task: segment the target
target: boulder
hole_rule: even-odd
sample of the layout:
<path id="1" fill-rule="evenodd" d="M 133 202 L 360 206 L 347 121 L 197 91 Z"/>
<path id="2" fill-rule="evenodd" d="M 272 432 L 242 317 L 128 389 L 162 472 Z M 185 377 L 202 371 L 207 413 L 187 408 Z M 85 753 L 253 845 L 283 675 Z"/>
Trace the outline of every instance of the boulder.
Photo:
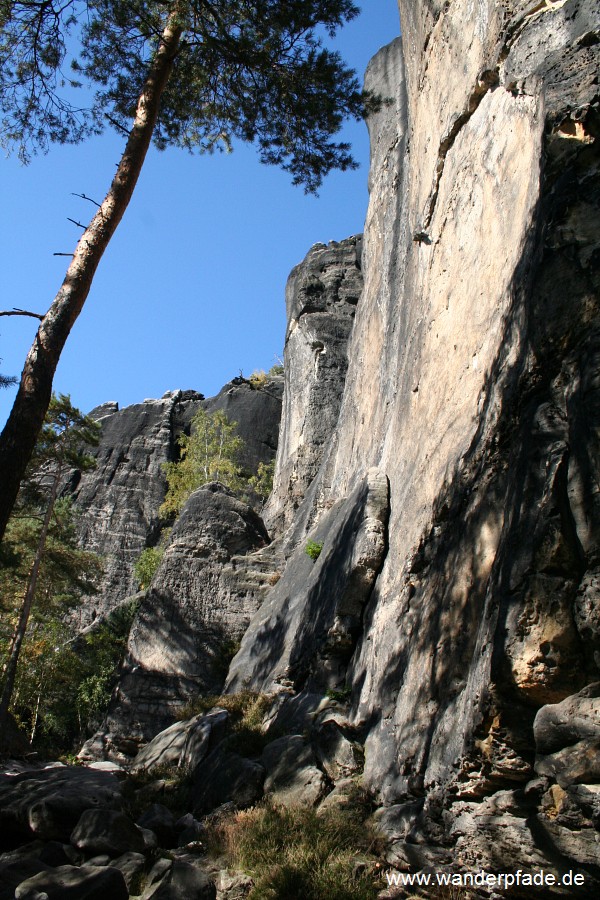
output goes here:
<path id="1" fill-rule="evenodd" d="M 600 782 L 600 738 L 588 740 L 583 740 L 549 755 L 537 757 L 535 765 L 535 770 L 538 775 L 551 777 L 563 788 L 576 784 Z"/>
<path id="2" fill-rule="evenodd" d="M 208 713 L 199 715 L 191 719 L 175 723 L 160 733 L 141 749 L 133 761 L 131 771 L 151 771 L 161 766 L 178 767 L 193 770 L 208 753 L 211 740 L 213 744 L 218 741 L 223 734 L 228 717 L 227 711 L 220 709 L 213 709 Z"/>
<path id="3" fill-rule="evenodd" d="M 4 853 L 0 859 L 0 896 L 3 900 L 14 897 L 14 892 L 18 885 L 41 872 L 52 871 L 53 867 L 43 862 L 40 858 L 39 852 L 32 852 L 30 848 L 26 848 L 22 854 L 12 856 Z"/>
<path id="4" fill-rule="evenodd" d="M 244 900 L 249 894 L 253 886 L 253 881 L 251 877 L 242 873 L 236 872 L 232 873 L 227 870 L 220 870 L 217 875 L 215 882 L 218 900 Z"/>
<path id="5" fill-rule="evenodd" d="M 87 866 L 78 867 L 62 866 L 50 871 L 42 872 L 22 882 L 15 890 L 15 900 L 42 900 L 43 896 L 49 900 L 109 900 L 128 900 L 129 894 L 122 872 L 115 868 Z"/>
<path id="6" fill-rule="evenodd" d="M 137 826 L 128 816 L 121 812 L 108 810 L 87 810 L 81 816 L 71 836 L 71 843 L 88 854 L 107 853 L 112 856 L 118 856 L 127 851 L 143 852 L 146 848 L 146 842 L 143 830 Z"/>
<path id="7" fill-rule="evenodd" d="M 139 884 L 146 866 L 146 859 L 143 854 L 132 851 L 127 851 L 116 859 L 111 862 L 111 866 L 122 872 L 128 890 L 130 894 L 139 894 Z"/>
<path id="8" fill-rule="evenodd" d="M 534 723 L 534 734 L 537 752 L 542 755 L 551 754 L 564 747 L 575 744 L 583 740 L 600 739 L 600 681 L 587 686 L 579 692 L 556 704 L 543 706 L 537 713 Z"/>
<path id="9" fill-rule="evenodd" d="M 166 807 L 159 803 L 155 803 L 145 810 L 137 820 L 137 825 L 143 829 L 148 829 L 155 834 L 159 845 L 165 848 L 169 848 L 175 845 L 176 841 L 175 828 L 175 820 L 171 811 Z"/>
<path id="10" fill-rule="evenodd" d="M 285 805 L 316 805 L 326 792 L 327 786 L 326 778 L 317 766 L 314 754 L 310 746 L 301 735 L 293 735 L 280 738 L 270 743 L 264 748 L 261 760 L 266 771 L 264 787 L 265 794 L 272 796 L 277 803 Z"/>
<path id="11" fill-rule="evenodd" d="M 203 814 L 231 801 L 239 808 L 247 807 L 258 801 L 262 795 L 266 769 L 259 763 L 245 758 L 235 753 L 217 749 L 201 764 L 194 774 L 193 803 L 194 814 Z"/>
<path id="12" fill-rule="evenodd" d="M 141 900 L 216 900 L 216 889 L 214 883 L 202 869 L 188 860 L 174 859 L 172 864 L 168 871 L 158 884 L 145 891 Z"/>
<path id="13" fill-rule="evenodd" d="M 342 728 L 334 719 L 327 719 L 321 722 L 315 730 L 313 738 L 315 743 L 317 757 L 320 765 L 330 779 L 334 782 L 358 773 L 362 770 L 364 763 L 364 755 L 362 747 L 358 741 L 352 740 L 345 735 Z"/>
<path id="14" fill-rule="evenodd" d="M 406 841 L 413 829 L 423 809 L 424 800 L 417 800 L 395 805 L 388 807 L 379 808 L 373 818 L 376 829 L 386 840 L 389 844 Z"/>
<path id="15" fill-rule="evenodd" d="M 91 771 L 85 768 L 61 766 L 42 770 L 30 771 L 0 781 L 0 820 L 1 832 L 0 841 L 10 840 L 11 835 L 22 836 L 33 834 L 48 840 L 68 841 L 71 833 L 83 812 L 88 809 L 115 809 L 121 806 L 121 784 L 113 774 L 100 771 Z"/>

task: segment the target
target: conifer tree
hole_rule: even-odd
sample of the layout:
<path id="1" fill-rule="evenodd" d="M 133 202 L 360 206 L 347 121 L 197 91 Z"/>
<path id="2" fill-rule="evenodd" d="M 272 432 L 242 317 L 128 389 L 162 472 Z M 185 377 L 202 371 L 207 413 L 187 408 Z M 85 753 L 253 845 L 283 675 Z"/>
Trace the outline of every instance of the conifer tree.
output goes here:
<path id="1" fill-rule="evenodd" d="M 230 148 L 235 138 L 255 144 L 262 162 L 281 166 L 292 174 L 293 181 L 314 192 L 328 171 L 356 166 L 347 144 L 332 140 L 345 118 L 362 116 L 364 104 L 354 72 L 345 67 L 339 55 L 324 48 L 317 31 L 331 35 L 359 12 L 351 0 L 59 0 L 0 0 L 0 136 L 5 147 L 17 147 L 22 159 L 54 142 L 76 142 L 110 124 L 127 135 L 126 145 L 109 190 L 80 239 L 58 293 L 42 320 L 25 363 L 12 411 L 0 438 L 0 540 L 50 401 L 54 373 L 67 338 L 87 298 L 98 264 L 128 205 L 152 139 L 160 149 L 172 145 L 203 152 Z M 82 84 L 95 89 L 93 104 L 87 111 L 73 103 L 73 91 Z M 169 195 L 165 185 L 165 213 L 168 217 Z"/>
<path id="2" fill-rule="evenodd" d="M 0 704 L 0 735 L 3 731 L 14 688 L 19 658 L 39 585 L 44 583 L 42 567 L 49 550 L 53 550 L 51 561 L 71 586 L 87 588 L 89 584 L 85 570 L 86 564 L 94 569 L 95 563 L 90 554 L 83 554 L 76 548 L 72 526 L 72 517 L 68 501 L 59 502 L 59 491 L 67 469 L 87 470 L 96 464 L 85 448 L 98 443 L 100 426 L 73 406 L 68 395 L 52 396 L 44 426 L 34 452 L 28 475 L 22 486 L 19 509 L 14 519 L 11 546 L 14 555 L 12 572 L 4 559 L 5 570 L 17 590 L 20 583 L 18 575 L 19 557 L 24 557 L 27 568 L 17 619 L 4 666 Z M 49 595 L 57 593 L 51 581 L 52 566 L 45 571 L 46 603 Z"/>

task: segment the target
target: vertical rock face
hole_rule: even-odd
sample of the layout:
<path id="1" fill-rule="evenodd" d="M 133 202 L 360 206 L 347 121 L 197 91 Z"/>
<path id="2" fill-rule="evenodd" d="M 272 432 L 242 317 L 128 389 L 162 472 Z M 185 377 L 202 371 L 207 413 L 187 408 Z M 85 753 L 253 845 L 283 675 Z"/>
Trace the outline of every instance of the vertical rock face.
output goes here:
<path id="1" fill-rule="evenodd" d="M 259 462 L 269 462 L 276 451 L 283 385 L 282 377 L 270 378 L 264 388 L 255 389 L 247 382 L 227 384 L 215 398 L 206 399 L 195 391 L 170 391 L 160 400 L 150 400 L 119 410 L 117 404 L 107 403 L 92 411 L 92 416 L 102 423 L 101 442 L 93 452 L 97 463 L 96 468 L 86 473 L 74 473 L 69 489 L 80 512 L 79 530 L 83 546 L 106 559 L 105 574 L 98 595 L 88 600 L 80 611 L 83 626 L 98 615 L 104 615 L 138 589 L 133 567 L 142 550 L 158 541 L 161 526 L 158 511 L 166 493 L 166 480 L 162 469 L 163 463 L 177 459 L 177 439 L 182 432 L 189 431 L 191 419 L 201 407 L 211 413 L 221 409 L 237 426 L 237 432 L 244 442 L 240 463 L 249 474 L 256 472 Z"/>
<path id="2" fill-rule="evenodd" d="M 574 620 L 583 573 L 597 565 L 598 516 L 597 471 L 598 236 L 594 227 L 583 226 L 590 199 L 598 189 L 595 125 L 597 46 L 589 37 L 599 12 L 583 1 L 529 11 L 522 5 L 458 4 L 409 4 L 402 8 L 406 53 L 407 131 L 401 178 L 389 168 L 372 176 L 373 191 L 365 233 L 365 289 L 354 331 L 332 480 L 334 495 L 347 493 L 363 466 L 377 464 L 391 479 L 390 550 L 368 611 L 364 636 L 353 663 L 357 720 L 371 722 L 367 748 L 367 775 L 389 799 L 454 779 L 468 792 L 476 779 L 482 792 L 501 782 L 519 783 L 531 774 L 533 735 L 525 726 L 540 705 L 562 699 L 595 674 L 594 665 L 576 664 L 592 654 Z M 382 240 L 377 222 L 387 201 L 395 208 L 395 232 Z M 366 366 L 367 348 L 381 348 Z"/>
<path id="3" fill-rule="evenodd" d="M 285 572 L 257 613 L 229 670 L 227 689 L 233 691 L 245 689 L 272 692 L 283 686 L 298 691 L 321 692 L 344 689 L 346 668 L 361 630 L 361 617 L 384 557 L 389 506 L 388 485 L 385 475 L 372 469 L 347 500 L 338 502 L 322 518 L 313 536 L 317 547 L 321 548 L 312 559 L 301 546 L 288 562 Z"/>
<path id="4" fill-rule="evenodd" d="M 218 410 L 224 412 L 229 420 L 237 423 L 237 432 L 244 442 L 240 457 L 240 463 L 244 471 L 249 474 L 255 474 L 259 464 L 271 462 L 277 450 L 279 429 L 281 417 L 284 380 L 282 376 L 269 376 L 265 386 L 255 387 L 248 381 L 237 379 L 225 385 L 215 397 L 206 400 L 203 405 L 207 412 L 212 413 Z"/>
<path id="5" fill-rule="evenodd" d="M 150 588 L 144 595 L 132 626 L 125 663 L 107 721 L 107 731 L 132 739 L 147 740 L 172 722 L 176 714 L 198 693 L 218 693 L 222 688 L 233 649 L 242 636 L 252 615 L 259 606 L 273 572 L 261 551 L 270 541 L 260 517 L 246 504 L 238 500 L 223 485 L 213 484 L 197 490 L 186 503 L 173 529 L 168 547 Z"/>
<path id="6" fill-rule="evenodd" d="M 294 268 L 289 277 L 286 290 L 286 301 L 288 322 L 284 354 L 285 364 L 284 405 L 273 492 L 264 513 L 265 521 L 270 529 L 280 532 L 289 525 L 319 467 L 326 445 L 334 436 L 348 362 L 347 345 L 352 329 L 356 307 L 362 288 L 361 256 L 362 238 L 355 236 L 339 243 L 316 244 L 301 264 Z"/>
<path id="7" fill-rule="evenodd" d="M 97 463 L 96 468 L 82 474 L 76 472 L 70 486 L 76 506 L 80 512 L 79 531 L 83 546 L 106 559 L 104 579 L 99 593 L 81 608 L 82 624 L 88 624 L 91 619 L 109 612 L 118 602 L 135 593 L 138 588 L 132 567 L 143 548 L 158 539 L 159 529 L 158 510 L 165 497 L 166 483 L 161 464 L 175 458 L 177 437 L 187 426 L 204 399 L 194 391 L 177 391 L 166 395 L 160 400 L 150 400 L 119 410 L 117 404 L 109 403 L 94 409 L 90 414 L 102 424 L 100 445 L 92 451 Z"/>
<path id="8" fill-rule="evenodd" d="M 334 442 L 295 519 L 335 547 L 346 525 L 331 514 L 353 498 L 372 467 L 389 479 L 390 507 L 385 553 L 371 593 L 367 592 L 353 654 L 345 670 L 351 723 L 366 736 L 365 781 L 388 804 L 407 803 L 415 809 L 412 835 L 420 842 L 452 842 L 465 866 L 543 865 L 550 846 L 558 872 L 568 859 L 583 867 L 589 886 L 597 882 L 598 741 L 577 723 L 598 691 L 598 609 L 600 380 L 598 83 L 600 10 L 588 0 L 545 3 L 400 2 L 404 50 L 394 41 L 370 65 L 366 84 L 392 100 L 370 123 L 372 146 L 371 194 L 362 255 L 365 284 L 348 350 L 349 364 Z M 315 587 L 311 579 L 289 581 L 303 551 L 300 547 L 267 604 L 256 616 L 231 667 L 230 684 L 280 685 L 293 692 L 327 684 L 327 654 L 315 652 Z M 319 586 L 330 585 L 341 562 L 332 555 L 319 560 Z M 550 747 L 535 722 L 564 721 Z M 330 619 L 321 628 L 320 647 L 328 647 Z M 395 860 L 411 860 L 399 842 Z"/>
<path id="9" fill-rule="evenodd" d="M 366 86 L 390 100 L 369 122 L 372 145 L 371 195 L 359 267 L 356 238 L 333 248 L 317 245 L 291 277 L 288 294 L 287 378 L 276 486 L 267 514 L 274 529 L 286 529 L 287 567 L 278 582 L 276 550 L 260 546 L 266 535 L 246 506 L 212 487 L 192 497 L 132 632 L 127 675 L 111 722 L 143 739 L 156 727 L 162 697 L 170 715 L 190 691 L 213 689 L 219 629 L 244 637 L 227 675 L 227 690 L 253 689 L 280 693 L 274 721 L 364 739 L 364 783 L 390 808 L 382 818 L 391 836 L 390 860 L 400 866 L 443 860 L 450 846 L 453 862 L 490 871 L 551 867 L 557 875 L 575 866 L 585 873 L 586 897 L 598 891 L 600 628 L 600 420 L 599 41 L 600 11 L 592 0 L 546 3 L 400 0 L 404 39 L 385 47 L 369 66 Z M 319 720 L 328 691 L 343 708 L 325 722 Z M 333 309 L 341 311 L 343 341 L 335 349 Z M 313 561 L 305 552 L 306 537 L 315 541 Z M 355 315 L 361 267 L 365 284 Z"/>

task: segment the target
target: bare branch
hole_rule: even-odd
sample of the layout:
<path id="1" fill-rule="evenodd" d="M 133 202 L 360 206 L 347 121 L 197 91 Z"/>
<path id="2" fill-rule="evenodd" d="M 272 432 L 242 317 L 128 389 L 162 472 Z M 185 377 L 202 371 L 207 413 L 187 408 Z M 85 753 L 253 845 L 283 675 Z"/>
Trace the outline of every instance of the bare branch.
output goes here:
<path id="1" fill-rule="evenodd" d="M 87 226 L 84 225 L 69 217 L 66 219 L 78 227 L 82 228 L 85 232 Z"/>
<path id="2" fill-rule="evenodd" d="M 14 308 L 10 311 L 0 311 L 0 316 L 26 316 L 36 318 L 41 321 L 44 319 L 44 315 L 29 311 L 26 311 L 18 308 Z"/>
<path id="3" fill-rule="evenodd" d="M 104 113 L 106 118 L 114 128 L 121 132 L 123 134 L 127 136 L 129 135 L 129 131 L 124 127 L 118 121 L 112 117 L 108 113 Z"/>
<path id="4" fill-rule="evenodd" d="M 96 207 L 100 208 L 101 204 L 96 202 L 96 201 L 82 193 L 82 194 L 72 192 L 71 196 L 75 196 L 88 201 L 95 205 Z"/>

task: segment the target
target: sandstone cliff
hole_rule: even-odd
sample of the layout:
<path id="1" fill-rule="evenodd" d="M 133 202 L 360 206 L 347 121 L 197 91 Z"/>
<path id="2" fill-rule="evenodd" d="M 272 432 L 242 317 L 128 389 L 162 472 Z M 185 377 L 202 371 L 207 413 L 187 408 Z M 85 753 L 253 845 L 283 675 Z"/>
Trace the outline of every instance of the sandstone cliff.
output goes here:
<path id="1" fill-rule="evenodd" d="M 78 526 L 82 544 L 105 559 L 105 573 L 98 595 L 86 602 L 80 612 L 82 626 L 99 615 L 105 615 L 119 603 L 138 591 L 133 567 L 143 548 L 157 544 L 163 523 L 159 520 L 158 510 L 165 497 L 166 481 L 161 465 L 178 457 L 177 439 L 182 432 L 189 432 L 191 420 L 200 407 L 210 412 L 221 410 L 237 425 L 237 432 L 244 442 L 240 463 L 249 474 L 254 473 L 260 462 L 270 462 L 276 451 L 284 379 L 277 377 L 270 379 L 264 388 L 256 390 L 246 381 L 239 379 L 224 386 L 217 396 L 209 399 L 194 391 L 169 391 L 161 400 L 150 400 L 119 410 L 117 403 L 105 403 L 90 414 L 102 424 L 100 444 L 92 452 L 96 460 L 96 468 L 84 473 L 74 472 L 68 488 L 80 513 Z"/>
<path id="2" fill-rule="evenodd" d="M 598 238 L 598 7 L 585 0 L 554 4 L 401 2 L 403 40 L 383 50 L 370 66 L 366 82 L 393 100 L 372 122 L 373 166 L 362 257 L 365 284 L 348 350 L 349 366 L 334 442 L 297 515 L 292 542 L 301 544 L 287 569 L 301 557 L 303 529 L 323 541 L 318 584 L 351 567 L 359 528 L 345 532 L 347 517 L 334 518 L 328 508 L 352 507 L 372 468 L 389 481 L 390 511 L 381 570 L 361 595 L 362 610 L 345 643 L 354 641 L 344 677 L 350 696 L 347 721 L 365 736 L 365 781 L 399 815 L 392 858 L 401 866 L 439 858 L 426 847 L 454 845 L 459 860 L 469 865 L 543 865 L 549 856 L 558 870 L 573 858 L 592 877 L 597 870 L 598 714 L 598 664 L 599 413 Z M 248 630 L 230 673 L 230 686 L 282 687 L 316 710 L 331 669 L 323 658 L 341 615 L 334 602 L 323 608 L 311 583 L 288 582 L 286 574 Z M 541 737 L 548 715 L 560 722 L 553 742 Z M 314 642 L 317 607 L 320 648 Z"/>
<path id="3" fill-rule="evenodd" d="M 289 277 L 286 288 L 287 328 L 284 352 L 285 391 L 273 492 L 263 514 L 267 527 L 279 533 L 291 524 L 296 510 L 317 472 L 327 445 L 334 436 L 348 363 L 347 351 L 357 303 L 363 287 L 361 267 L 362 237 L 356 236 L 339 243 L 316 244 L 301 264 L 295 267 Z"/>
<path id="4" fill-rule="evenodd" d="M 388 839 L 387 858 L 401 869 L 446 862 L 491 870 L 550 866 L 557 876 L 572 866 L 585 873 L 588 896 L 598 890 L 600 747 L 599 489 L 600 379 L 598 176 L 598 7 L 589 0 L 543 3 L 400 0 L 404 36 L 378 53 L 367 71 L 367 85 L 390 100 L 369 122 L 372 147 L 371 194 L 361 251 L 355 238 L 334 247 L 315 246 L 288 286 L 287 378 L 275 490 L 265 513 L 278 542 L 265 549 L 263 526 L 218 489 L 206 492 L 221 511 L 206 519 L 206 498 L 192 497 L 131 635 L 128 663 L 109 719 L 112 730 L 144 740 L 170 720 L 189 692 L 214 689 L 216 631 L 244 638 L 228 672 L 227 691 L 254 690 L 277 694 L 270 725 L 290 731 L 308 759 L 305 732 L 318 749 L 330 733 L 338 750 L 319 756 L 318 797 L 335 784 L 357 741 L 364 749 L 364 782 L 384 808 L 379 822 Z M 304 553 L 308 538 L 323 546 L 315 562 Z"/>

